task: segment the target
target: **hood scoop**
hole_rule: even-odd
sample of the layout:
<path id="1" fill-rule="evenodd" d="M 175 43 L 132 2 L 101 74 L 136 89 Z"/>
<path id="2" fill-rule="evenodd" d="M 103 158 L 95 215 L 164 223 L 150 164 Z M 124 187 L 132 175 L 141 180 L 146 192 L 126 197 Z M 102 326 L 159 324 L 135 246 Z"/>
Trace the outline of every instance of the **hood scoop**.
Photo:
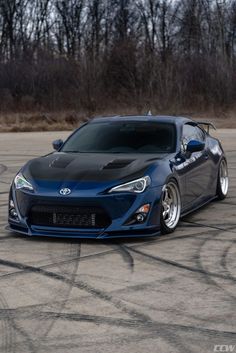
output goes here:
<path id="1" fill-rule="evenodd" d="M 56 168 L 63 169 L 67 167 L 74 159 L 74 157 L 64 156 L 59 156 L 50 163 L 50 167 L 52 168 Z"/>
<path id="2" fill-rule="evenodd" d="M 115 169 L 119 169 L 124 168 L 131 164 L 131 163 L 135 161 L 136 160 L 121 159 L 118 159 L 114 160 L 103 167 L 104 170 Z"/>

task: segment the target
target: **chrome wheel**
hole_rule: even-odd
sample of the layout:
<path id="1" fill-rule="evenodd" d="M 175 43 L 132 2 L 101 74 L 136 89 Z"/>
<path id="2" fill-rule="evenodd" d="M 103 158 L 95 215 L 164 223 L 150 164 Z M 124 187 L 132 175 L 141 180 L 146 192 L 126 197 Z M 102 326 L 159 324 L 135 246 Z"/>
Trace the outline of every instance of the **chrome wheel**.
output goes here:
<path id="1" fill-rule="evenodd" d="M 222 194 L 225 196 L 227 195 L 229 185 L 228 170 L 226 161 L 224 159 L 221 161 L 220 170 L 220 176 L 219 174 L 220 181 L 220 185 Z"/>
<path id="2" fill-rule="evenodd" d="M 162 206 L 162 216 L 164 224 L 168 229 L 173 229 L 177 226 L 180 216 L 181 208 L 181 204 L 179 191 L 177 185 L 173 182 L 171 182 L 166 185 L 165 185 L 163 189 Z"/>

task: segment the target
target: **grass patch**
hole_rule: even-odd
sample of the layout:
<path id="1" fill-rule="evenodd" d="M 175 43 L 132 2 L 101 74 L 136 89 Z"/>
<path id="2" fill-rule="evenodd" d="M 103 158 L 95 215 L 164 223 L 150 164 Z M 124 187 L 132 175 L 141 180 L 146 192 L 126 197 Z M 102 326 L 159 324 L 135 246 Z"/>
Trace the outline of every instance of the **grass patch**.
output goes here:
<path id="1" fill-rule="evenodd" d="M 40 113 L 37 112 L 33 113 L 0 113 L 0 132 L 26 132 L 49 131 L 69 131 L 73 130 L 81 125 L 81 123 L 88 121 L 89 117 L 85 114 L 75 112 L 65 111 L 66 112 Z M 155 112 L 154 110 L 152 114 L 161 115 L 188 116 L 196 120 L 205 120 L 213 122 L 218 128 L 236 128 L 236 110 L 226 111 L 228 112 L 218 111 L 199 112 L 183 111 Z M 131 109 L 122 112 L 117 109 L 112 111 L 98 112 L 98 115 L 102 116 L 119 115 L 128 115 L 137 114 L 137 110 Z M 141 114 L 145 114 L 143 111 Z"/>
<path id="2" fill-rule="evenodd" d="M 20 113 L 8 114 L 0 115 L 0 132 L 24 132 L 47 131 L 69 131 L 74 129 L 84 122 L 88 120 L 85 116 L 75 113 L 67 112 L 63 113 L 51 113 L 47 114 L 43 113 Z"/>

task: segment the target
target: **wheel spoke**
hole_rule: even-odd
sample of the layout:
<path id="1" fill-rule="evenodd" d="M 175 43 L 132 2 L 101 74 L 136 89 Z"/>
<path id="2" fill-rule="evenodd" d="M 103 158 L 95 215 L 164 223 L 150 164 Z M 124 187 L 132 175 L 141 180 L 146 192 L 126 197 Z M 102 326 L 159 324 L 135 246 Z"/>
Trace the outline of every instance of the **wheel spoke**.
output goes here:
<path id="1" fill-rule="evenodd" d="M 165 189 L 163 190 L 162 207 L 162 216 L 166 226 L 170 229 L 174 229 L 178 222 L 180 215 L 180 197 L 178 189 L 175 183 L 171 182 L 170 183 L 166 185 Z"/>
<path id="2" fill-rule="evenodd" d="M 168 214 L 168 211 L 164 211 L 163 214 L 163 218 L 165 219 Z"/>
<path id="3" fill-rule="evenodd" d="M 173 203 L 173 201 L 172 197 L 169 197 L 168 199 L 168 203 L 171 204 Z"/>
<path id="4" fill-rule="evenodd" d="M 163 200 L 166 204 L 167 203 L 168 197 L 167 193 L 167 189 L 164 190 Z"/>

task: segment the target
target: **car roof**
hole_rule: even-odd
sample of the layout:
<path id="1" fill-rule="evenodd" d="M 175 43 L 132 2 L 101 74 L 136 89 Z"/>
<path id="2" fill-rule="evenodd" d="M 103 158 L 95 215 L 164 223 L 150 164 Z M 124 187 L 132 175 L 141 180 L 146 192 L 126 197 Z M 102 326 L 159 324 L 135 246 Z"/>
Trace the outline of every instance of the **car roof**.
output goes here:
<path id="1" fill-rule="evenodd" d="M 134 116 L 116 116 L 100 117 L 96 117 L 91 120 L 90 123 L 104 122 L 121 121 L 125 121 L 123 122 L 130 121 L 142 122 L 153 121 L 163 123 L 169 123 L 177 125 L 182 125 L 189 122 L 190 123 L 194 123 L 194 121 L 189 118 L 185 117 L 175 116 L 166 116 L 140 115 Z"/>

